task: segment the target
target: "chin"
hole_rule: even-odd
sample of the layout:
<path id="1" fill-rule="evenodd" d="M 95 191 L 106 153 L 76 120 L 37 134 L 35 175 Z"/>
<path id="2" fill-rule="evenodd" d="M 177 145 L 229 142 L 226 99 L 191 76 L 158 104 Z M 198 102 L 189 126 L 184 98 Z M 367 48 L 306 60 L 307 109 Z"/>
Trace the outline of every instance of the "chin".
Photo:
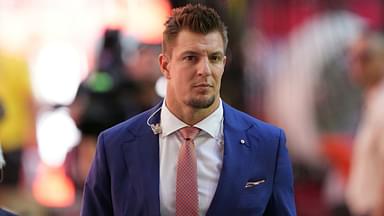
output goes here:
<path id="1" fill-rule="evenodd" d="M 192 107 L 194 108 L 201 109 L 208 108 L 213 105 L 216 99 L 216 97 L 214 96 L 208 96 L 210 97 L 198 98 L 197 98 L 189 100 L 187 104 Z"/>

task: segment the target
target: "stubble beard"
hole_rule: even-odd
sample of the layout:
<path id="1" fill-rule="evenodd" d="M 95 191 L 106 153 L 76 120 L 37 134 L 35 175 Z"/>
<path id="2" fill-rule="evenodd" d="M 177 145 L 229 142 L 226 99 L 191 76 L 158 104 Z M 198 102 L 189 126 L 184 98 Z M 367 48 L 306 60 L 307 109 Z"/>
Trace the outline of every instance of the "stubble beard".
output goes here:
<path id="1" fill-rule="evenodd" d="M 196 109 L 200 109 L 209 108 L 214 102 L 216 98 L 215 94 L 207 99 L 193 99 L 189 100 L 187 104 L 191 107 Z"/>

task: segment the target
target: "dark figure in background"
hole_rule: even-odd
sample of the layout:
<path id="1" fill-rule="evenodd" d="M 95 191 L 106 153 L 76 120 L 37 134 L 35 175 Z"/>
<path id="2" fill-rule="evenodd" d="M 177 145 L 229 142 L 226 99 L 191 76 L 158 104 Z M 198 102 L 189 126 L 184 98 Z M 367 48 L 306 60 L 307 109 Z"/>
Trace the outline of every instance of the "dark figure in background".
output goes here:
<path id="1" fill-rule="evenodd" d="M 116 124 L 125 120 L 142 111 L 147 109 L 154 104 L 158 102 L 160 98 L 156 95 L 149 98 L 144 95 L 148 92 L 154 92 L 154 82 L 149 84 L 143 85 L 145 79 L 138 81 L 133 75 L 136 71 L 128 71 L 135 68 L 127 66 L 126 59 L 124 59 L 124 52 L 121 31 L 113 29 L 106 29 L 94 71 L 90 75 L 79 87 L 76 98 L 70 107 L 71 115 L 75 121 L 82 135 L 81 143 L 68 154 L 66 162 L 68 173 L 81 191 L 87 173 L 89 169 L 91 160 L 94 154 L 98 134 L 102 131 Z M 141 45 L 140 49 L 145 46 Z M 142 57 L 138 54 L 138 58 Z"/>
<path id="2" fill-rule="evenodd" d="M 151 109 L 136 116 L 101 133 L 99 137 L 95 157 L 85 184 L 81 215 L 146 215 L 151 216 L 162 215 L 270 215 L 296 215 L 293 190 L 293 181 L 291 165 L 286 146 L 286 140 L 283 130 L 254 118 L 235 109 L 220 99 L 221 80 L 226 62 L 226 50 L 228 41 L 226 27 L 214 10 L 198 4 L 175 9 L 165 24 L 163 35 L 163 49 L 159 57 L 160 68 L 167 81 L 166 99 Z M 192 136 L 187 136 L 189 132 L 194 132 Z M 179 211 L 189 211 L 184 214 Z"/>
<path id="3" fill-rule="evenodd" d="M 85 81 L 80 86 L 73 106 L 78 106 L 76 121 L 79 128 L 83 135 L 92 136 L 97 137 L 99 133 L 107 128 L 124 120 L 132 116 L 140 111 L 139 103 L 137 105 L 135 98 L 138 94 L 138 85 L 126 76 L 125 67 L 122 57 L 122 53 L 121 34 L 119 30 L 106 30 L 100 52 L 95 69 Z"/>

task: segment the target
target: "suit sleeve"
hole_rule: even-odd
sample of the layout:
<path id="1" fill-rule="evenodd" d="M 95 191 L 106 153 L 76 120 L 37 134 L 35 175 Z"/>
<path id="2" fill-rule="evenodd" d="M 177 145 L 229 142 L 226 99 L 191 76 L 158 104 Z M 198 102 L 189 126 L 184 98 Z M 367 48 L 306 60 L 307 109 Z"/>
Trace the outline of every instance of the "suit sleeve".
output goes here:
<path id="1" fill-rule="evenodd" d="M 96 153 L 84 186 L 83 197 L 81 211 L 82 216 L 112 215 L 113 215 L 113 210 L 111 194 L 110 188 L 110 174 L 108 168 L 105 151 L 104 138 L 102 133 L 99 137 L 96 150 Z"/>
<path id="2" fill-rule="evenodd" d="M 293 178 L 291 162 L 289 158 L 288 151 L 286 145 L 286 140 L 284 132 L 280 129 L 279 141 L 277 149 L 275 171 L 274 175 L 273 190 L 271 198 L 269 202 L 266 210 L 265 215 L 282 215 L 287 216 L 296 215 L 296 211 L 294 198 L 293 183 Z"/>

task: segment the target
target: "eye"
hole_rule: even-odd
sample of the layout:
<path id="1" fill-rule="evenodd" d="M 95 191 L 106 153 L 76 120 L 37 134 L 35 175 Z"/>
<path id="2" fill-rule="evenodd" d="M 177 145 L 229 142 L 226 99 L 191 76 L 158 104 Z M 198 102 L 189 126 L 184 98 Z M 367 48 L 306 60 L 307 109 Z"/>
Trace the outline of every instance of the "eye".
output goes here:
<path id="1" fill-rule="evenodd" d="M 196 56 L 192 55 L 188 55 L 183 57 L 183 61 L 190 62 L 196 62 L 197 58 Z"/>
<path id="2" fill-rule="evenodd" d="M 210 57 L 210 61 L 214 63 L 218 63 L 221 62 L 223 57 L 221 56 L 223 55 L 216 54 L 211 56 Z"/>

